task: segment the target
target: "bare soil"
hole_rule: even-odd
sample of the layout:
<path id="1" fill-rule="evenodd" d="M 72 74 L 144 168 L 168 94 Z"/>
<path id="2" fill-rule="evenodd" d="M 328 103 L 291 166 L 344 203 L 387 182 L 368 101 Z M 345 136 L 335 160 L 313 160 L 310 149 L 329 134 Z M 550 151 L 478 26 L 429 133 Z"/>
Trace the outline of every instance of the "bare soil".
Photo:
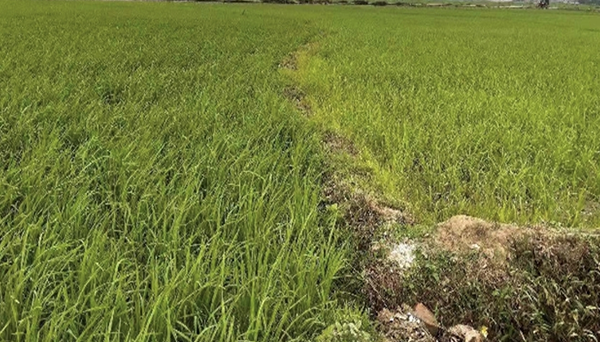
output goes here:
<path id="1" fill-rule="evenodd" d="M 521 238 L 526 234 L 532 234 L 535 229 L 526 227 L 519 227 L 515 225 L 495 223 L 486 221 L 482 219 L 463 215 L 457 215 L 438 225 L 436 233 L 432 240 L 438 247 L 452 252 L 481 251 L 490 258 L 505 260 L 508 256 L 507 246 L 517 239 Z"/>

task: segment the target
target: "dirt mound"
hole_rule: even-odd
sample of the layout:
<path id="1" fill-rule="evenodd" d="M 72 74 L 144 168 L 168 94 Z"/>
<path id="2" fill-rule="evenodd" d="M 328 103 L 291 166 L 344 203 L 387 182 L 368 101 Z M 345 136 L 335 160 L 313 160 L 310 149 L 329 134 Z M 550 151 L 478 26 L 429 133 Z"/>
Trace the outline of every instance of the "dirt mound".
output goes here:
<path id="1" fill-rule="evenodd" d="M 380 274 L 371 278 L 378 289 L 375 306 L 393 307 L 399 303 L 411 303 L 422 301 L 434 310 L 442 326 L 466 324 L 478 328 L 484 327 L 491 340 L 562 340 L 587 341 L 592 336 L 600 336 L 600 242 L 599 234 L 570 230 L 557 230 L 541 227 L 520 227 L 513 225 L 493 223 L 467 216 L 457 216 L 438 225 L 438 230 L 422 248 L 423 255 L 417 259 L 409 273 L 398 273 L 402 279 L 394 279 L 392 274 Z"/>
<path id="2" fill-rule="evenodd" d="M 533 228 L 525 228 L 514 225 L 489 222 L 481 219 L 464 215 L 457 215 L 444 222 L 439 224 L 433 242 L 445 250 L 455 252 L 465 252 L 474 250 L 482 252 L 490 258 L 506 259 L 508 255 L 507 246 L 514 241 L 523 237 L 527 234 L 533 233 Z"/>
<path id="3" fill-rule="evenodd" d="M 335 153 L 346 153 L 351 156 L 354 157 L 358 155 L 358 150 L 355 146 L 352 141 L 345 137 L 341 135 L 331 131 L 325 133 L 323 141 L 324 145 L 328 152 Z"/>

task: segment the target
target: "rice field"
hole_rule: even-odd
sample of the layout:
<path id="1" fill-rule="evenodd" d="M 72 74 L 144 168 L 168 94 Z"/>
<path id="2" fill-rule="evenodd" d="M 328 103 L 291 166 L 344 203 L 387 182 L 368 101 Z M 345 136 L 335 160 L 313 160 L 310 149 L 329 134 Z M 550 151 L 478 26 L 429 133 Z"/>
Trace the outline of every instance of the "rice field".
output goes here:
<path id="1" fill-rule="evenodd" d="M 0 341 L 312 341 L 334 322 L 351 321 L 375 337 L 363 300 L 344 286 L 357 280 L 351 262 L 356 249 L 346 230 L 338 229 L 339 213 L 322 205 L 325 171 L 330 168 L 344 169 L 360 188 L 409 210 L 419 224 L 430 226 L 460 212 L 498 221 L 592 228 L 600 222 L 600 50 L 600 16 L 578 12 L 257 5 L 142 2 L 24 1 L 0 0 Z M 330 130 L 348 138 L 360 152 L 356 158 L 342 162 L 330 159 L 322 146 L 323 135 Z M 285 94 L 291 86 L 300 91 L 311 112 L 303 113 Z M 292 55 L 298 58 L 292 70 L 282 70 L 281 63 Z"/>
<path id="2" fill-rule="evenodd" d="M 423 222 L 436 223 L 460 213 L 506 222 L 555 224 L 597 227 L 600 219 L 598 208 L 600 189 L 600 138 L 598 134 L 600 103 L 600 36 L 598 16 L 579 13 L 551 13 L 540 11 L 443 11 L 413 10 L 405 13 L 394 9 L 343 11 L 335 32 L 323 40 L 312 56 L 306 58 L 297 78 L 308 97 L 315 116 L 324 126 L 350 138 L 364 154 L 358 165 L 373 170 L 375 181 L 368 180 L 373 190 L 403 203 Z"/>

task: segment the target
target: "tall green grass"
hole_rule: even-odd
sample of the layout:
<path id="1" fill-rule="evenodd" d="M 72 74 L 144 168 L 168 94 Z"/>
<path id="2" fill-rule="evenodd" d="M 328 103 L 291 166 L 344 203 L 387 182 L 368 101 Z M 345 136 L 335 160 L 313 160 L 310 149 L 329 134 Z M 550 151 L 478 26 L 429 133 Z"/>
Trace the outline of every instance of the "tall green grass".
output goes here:
<path id="1" fill-rule="evenodd" d="M 0 20 L 0 340 L 9 341 L 267 341 L 309 339 L 323 329 L 337 310 L 331 285 L 339 275 L 347 253 L 327 217 L 318 212 L 321 159 L 318 133 L 308 128 L 306 122 L 282 96 L 283 81 L 277 72 L 278 62 L 317 32 L 301 19 L 279 16 L 279 8 L 226 7 L 149 3 L 1 2 Z"/>
<path id="2" fill-rule="evenodd" d="M 361 152 L 356 166 L 371 166 L 375 182 L 366 185 L 386 197 L 408 203 L 420 222 L 434 222 L 458 212 L 499 219 L 535 222 L 542 220 L 577 225 L 597 225 L 600 190 L 598 132 L 600 40 L 597 16 L 573 13 L 306 7 L 100 2 L 21 2 L 0 0 L 0 341 L 253 341 L 310 340 L 341 316 L 360 313 L 338 302 L 337 279 L 347 276 L 348 240 L 334 228 L 335 217 L 319 210 L 323 161 L 320 127 L 337 130 L 353 140 Z M 311 118 L 304 118 L 283 95 L 290 81 L 297 82 L 312 106 Z M 290 80 L 278 70 L 279 62 L 308 42 L 313 42 Z"/>
<path id="3" fill-rule="evenodd" d="M 375 176 L 375 187 L 371 180 L 364 186 L 407 205 L 421 223 L 435 223 L 460 212 L 506 222 L 533 223 L 553 223 L 576 226 L 597 226 L 600 222 L 600 132 L 600 68 L 600 19 L 596 14 L 538 11 L 502 11 L 445 9 L 349 8 L 343 11 L 331 9 L 329 28 L 337 33 L 328 36 L 303 62 L 296 78 L 307 95 L 317 121 L 349 137 L 364 151 L 357 165 L 371 167 Z"/>

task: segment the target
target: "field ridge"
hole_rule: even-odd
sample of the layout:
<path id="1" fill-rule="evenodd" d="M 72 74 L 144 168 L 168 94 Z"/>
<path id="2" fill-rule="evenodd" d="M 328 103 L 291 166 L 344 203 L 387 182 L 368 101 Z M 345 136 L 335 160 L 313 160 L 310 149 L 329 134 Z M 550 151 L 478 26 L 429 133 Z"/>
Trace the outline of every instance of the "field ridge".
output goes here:
<path id="1" fill-rule="evenodd" d="M 556 336 L 584 341 L 600 332 L 600 327 L 594 323 L 600 319 L 595 310 L 597 298 L 585 289 L 597 283 L 599 235 L 593 228 L 583 229 L 579 227 L 564 228 L 560 226 L 539 224 L 532 228 L 530 224 L 512 225 L 454 216 L 447 221 L 424 225 L 416 220 L 410 210 L 411 204 L 393 194 L 382 192 L 374 173 L 380 165 L 374 167 L 368 154 L 339 128 L 319 117 L 333 105 L 328 97 L 315 101 L 314 85 L 309 75 L 314 72 L 324 79 L 331 79 L 324 68 L 328 53 L 321 42 L 320 49 L 308 49 L 304 45 L 282 62 L 284 72 L 293 82 L 284 95 L 297 107 L 300 113 L 314 122 L 323 138 L 321 145 L 326 157 L 322 195 L 325 209 L 339 212 L 338 229 L 349 232 L 353 237 L 355 249 L 353 274 L 362 281 L 362 285 L 354 290 L 366 303 L 373 319 L 380 310 L 393 310 L 405 303 L 413 305 L 422 301 L 435 310 L 442 325 L 439 334 L 448 334 L 454 324 L 470 324 L 489 335 L 492 340 L 503 337 L 534 339 L 537 333 L 547 337 Z M 389 259 L 390 252 L 397 244 L 417 246 L 418 254 L 413 271 L 408 273 Z M 564 292 L 576 297 L 582 302 L 564 307 L 550 308 L 538 304 L 532 293 L 545 292 L 548 298 L 562 298 Z M 414 337 L 389 328 L 385 321 L 383 325 L 375 324 L 391 342 Z M 464 231 L 465 236 L 444 237 L 439 235 L 448 230 Z M 517 305 L 530 305 L 521 312 L 507 312 L 508 308 Z M 513 293 L 518 302 L 492 293 Z M 502 240 L 497 238 L 507 226 L 513 227 Z M 554 273 L 537 272 L 531 265 L 548 270 L 553 269 Z M 575 309 L 581 318 L 572 319 L 568 313 Z M 507 261 L 500 261 L 495 253 L 508 257 Z M 478 303 L 473 303 L 472 292 L 477 293 Z M 453 222 L 473 222 L 460 227 Z M 331 88 L 333 84 L 323 84 L 319 89 Z M 520 327 L 520 331 L 510 331 L 510 327 Z M 439 335 L 443 341 L 451 337 Z M 586 265 L 576 270 L 579 263 Z M 541 325 L 547 330 L 539 331 Z"/>

